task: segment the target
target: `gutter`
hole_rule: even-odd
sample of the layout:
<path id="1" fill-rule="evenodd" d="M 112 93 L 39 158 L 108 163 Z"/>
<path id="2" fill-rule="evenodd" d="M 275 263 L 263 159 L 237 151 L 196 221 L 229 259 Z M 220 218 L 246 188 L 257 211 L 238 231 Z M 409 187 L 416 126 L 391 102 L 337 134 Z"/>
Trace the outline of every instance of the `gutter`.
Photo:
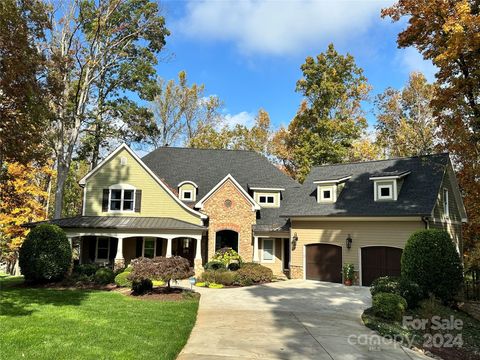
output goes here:
<path id="1" fill-rule="evenodd" d="M 422 220 L 425 224 L 425 229 L 429 229 L 429 217 L 425 216 L 422 216 L 421 218 Z"/>

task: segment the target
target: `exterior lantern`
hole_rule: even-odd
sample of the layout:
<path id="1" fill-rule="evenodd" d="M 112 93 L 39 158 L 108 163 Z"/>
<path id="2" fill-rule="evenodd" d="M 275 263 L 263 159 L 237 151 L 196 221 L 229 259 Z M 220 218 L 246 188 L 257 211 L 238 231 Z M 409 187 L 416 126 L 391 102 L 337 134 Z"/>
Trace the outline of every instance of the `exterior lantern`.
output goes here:
<path id="1" fill-rule="evenodd" d="M 298 241 L 298 238 L 297 233 L 294 233 L 293 237 L 292 238 L 292 250 L 295 250 L 297 241 Z"/>
<path id="2" fill-rule="evenodd" d="M 346 245 L 347 249 L 351 249 L 353 239 L 352 241 L 352 239 L 350 233 L 346 239 Z"/>

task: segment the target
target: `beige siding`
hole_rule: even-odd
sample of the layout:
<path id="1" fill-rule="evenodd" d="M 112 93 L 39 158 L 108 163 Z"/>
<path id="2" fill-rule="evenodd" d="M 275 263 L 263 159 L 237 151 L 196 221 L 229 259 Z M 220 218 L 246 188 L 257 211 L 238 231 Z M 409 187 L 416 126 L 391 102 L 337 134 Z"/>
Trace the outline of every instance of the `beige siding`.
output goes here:
<path id="1" fill-rule="evenodd" d="M 112 158 L 87 180 L 86 187 L 86 194 L 85 215 L 90 216 L 111 215 L 120 216 L 169 217 L 200 225 L 203 223 L 200 217 L 190 212 L 173 199 L 135 159 L 129 154 L 127 150 L 122 150 Z M 117 184 L 129 184 L 142 191 L 141 212 L 130 212 L 116 213 L 102 212 L 102 205 L 103 189 L 107 189 L 111 186 Z M 127 164 L 122 166 L 120 162 L 122 157 L 126 158 Z"/>
<path id="2" fill-rule="evenodd" d="M 451 221 L 461 222 L 461 218 L 458 205 L 455 200 L 453 185 L 449 175 L 448 170 L 445 174 L 437 197 L 437 201 L 434 210 L 434 219 L 444 219 L 445 215 L 445 211 L 443 203 L 443 189 L 448 189 L 449 217 Z"/>
<path id="3" fill-rule="evenodd" d="M 343 259 L 343 263 L 353 263 L 357 272 L 359 269 L 359 255 L 361 247 L 370 246 L 389 246 L 403 248 L 410 235 L 414 232 L 425 228 L 425 224 L 419 219 L 416 221 L 317 221 L 302 221 L 292 220 L 292 226 L 291 233 L 298 236 L 296 247 L 292 252 L 291 257 L 291 265 L 293 277 L 303 277 L 304 246 L 308 244 L 317 243 L 328 243 L 338 245 L 342 247 Z M 347 249 L 345 242 L 349 234 L 353 240 L 351 249 Z"/>
<path id="4" fill-rule="evenodd" d="M 282 273 L 283 269 L 282 258 L 282 239 L 276 238 L 278 239 L 273 239 L 275 243 L 275 247 L 274 252 L 275 256 L 274 258 L 274 262 L 263 262 L 262 259 L 263 245 L 263 241 L 266 239 L 271 239 L 269 238 L 259 238 L 259 253 L 260 261 L 261 265 L 262 265 L 271 269 L 272 269 L 274 275 L 278 275 Z"/>

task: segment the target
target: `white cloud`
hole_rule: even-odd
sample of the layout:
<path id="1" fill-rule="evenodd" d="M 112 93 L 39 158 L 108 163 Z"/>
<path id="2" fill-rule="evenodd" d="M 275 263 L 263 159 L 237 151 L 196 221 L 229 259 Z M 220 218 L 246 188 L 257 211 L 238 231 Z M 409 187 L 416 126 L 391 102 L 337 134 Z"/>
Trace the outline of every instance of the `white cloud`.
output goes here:
<path id="1" fill-rule="evenodd" d="M 433 65 L 431 61 L 423 59 L 422 55 L 413 47 L 409 47 L 401 50 L 397 57 L 397 61 L 406 73 L 416 72 L 420 72 L 424 74 L 429 82 L 433 82 L 435 79 L 435 74 L 438 69 Z"/>
<path id="2" fill-rule="evenodd" d="M 282 1 L 264 0 L 224 1 L 190 0 L 187 4 L 185 17 L 181 19 L 174 25 L 174 29 L 187 36 L 200 40 L 223 41 L 233 41 L 240 51 L 249 54 L 256 53 L 280 55 L 294 54 L 311 46 L 323 43 L 348 39 L 366 32 L 373 23 L 380 20 L 380 9 L 392 3 L 392 1 L 374 0 L 337 0 L 333 1 L 319 0 L 288 0 Z"/>
<path id="3" fill-rule="evenodd" d="M 224 116 L 224 120 L 225 118 L 224 124 L 231 128 L 235 127 L 237 125 L 243 125 L 249 128 L 250 128 L 254 125 L 255 119 L 255 115 L 251 113 L 244 111 L 241 112 L 236 114 L 227 114 Z"/>

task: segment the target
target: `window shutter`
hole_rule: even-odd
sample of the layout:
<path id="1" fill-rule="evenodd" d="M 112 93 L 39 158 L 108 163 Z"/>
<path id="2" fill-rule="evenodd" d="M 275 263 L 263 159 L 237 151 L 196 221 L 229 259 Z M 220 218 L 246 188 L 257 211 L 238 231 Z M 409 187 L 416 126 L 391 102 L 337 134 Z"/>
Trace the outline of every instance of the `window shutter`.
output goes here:
<path id="1" fill-rule="evenodd" d="M 109 203 L 108 205 L 109 199 L 109 189 L 103 189 L 102 209 L 103 212 L 107 212 L 109 207 Z"/>
<path id="2" fill-rule="evenodd" d="M 141 208 L 142 192 L 142 190 L 136 190 L 135 195 L 135 212 L 140 212 Z"/>

